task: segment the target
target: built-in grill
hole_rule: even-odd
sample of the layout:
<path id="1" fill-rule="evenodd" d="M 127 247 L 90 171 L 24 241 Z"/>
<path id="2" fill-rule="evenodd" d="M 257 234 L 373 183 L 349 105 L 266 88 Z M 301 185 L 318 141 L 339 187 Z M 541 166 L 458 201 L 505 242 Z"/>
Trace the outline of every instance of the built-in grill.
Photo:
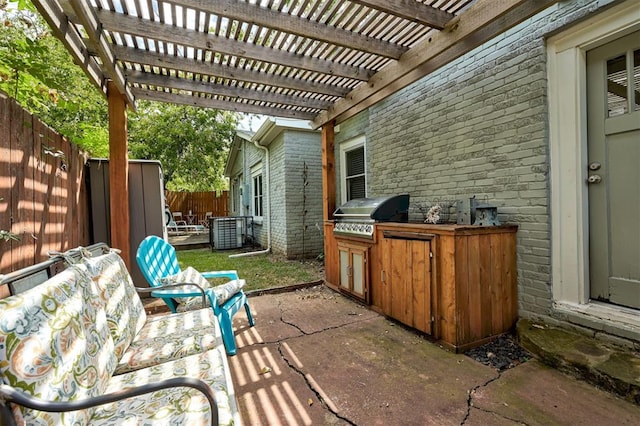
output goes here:
<path id="1" fill-rule="evenodd" d="M 374 224 L 377 222 L 408 222 L 409 194 L 400 194 L 391 196 L 353 199 L 339 207 L 334 213 L 335 222 L 334 225 L 334 233 L 357 236 L 368 238 L 372 238 L 374 231 Z"/>

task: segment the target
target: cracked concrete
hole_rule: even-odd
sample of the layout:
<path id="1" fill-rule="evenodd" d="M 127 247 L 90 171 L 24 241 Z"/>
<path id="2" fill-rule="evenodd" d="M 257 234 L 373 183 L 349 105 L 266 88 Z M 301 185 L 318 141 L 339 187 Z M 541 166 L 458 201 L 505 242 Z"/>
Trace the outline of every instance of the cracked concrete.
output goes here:
<path id="1" fill-rule="evenodd" d="M 481 364 L 464 355 L 451 353 L 417 333 L 393 322 L 323 286 L 292 292 L 250 298 L 256 326 L 250 329 L 245 318 L 239 314 L 234 321 L 239 352 L 229 359 L 241 416 L 245 425 L 294 425 L 317 424 L 340 425 L 477 425 L 636 424 L 640 416 L 640 408 L 533 361 L 502 372 Z"/>

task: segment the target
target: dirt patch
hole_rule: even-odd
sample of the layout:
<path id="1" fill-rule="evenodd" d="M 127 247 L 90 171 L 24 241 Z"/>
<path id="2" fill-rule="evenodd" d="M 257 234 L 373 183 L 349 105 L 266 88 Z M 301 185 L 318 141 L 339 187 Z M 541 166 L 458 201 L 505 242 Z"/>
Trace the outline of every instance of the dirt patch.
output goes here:
<path id="1" fill-rule="evenodd" d="M 515 340 L 513 336 L 506 334 L 498 337 L 490 342 L 478 347 L 465 352 L 466 355 L 481 363 L 492 367 L 500 371 L 502 371 L 516 366 L 532 359 L 532 355 L 518 344 Z"/>

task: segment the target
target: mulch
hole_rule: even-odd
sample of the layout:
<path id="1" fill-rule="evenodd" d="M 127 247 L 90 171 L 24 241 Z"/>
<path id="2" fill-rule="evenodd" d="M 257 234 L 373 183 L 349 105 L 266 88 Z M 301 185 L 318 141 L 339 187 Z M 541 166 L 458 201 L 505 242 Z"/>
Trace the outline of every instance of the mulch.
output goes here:
<path id="1" fill-rule="evenodd" d="M 521 364 L 533 358 L 532 355 L 518 344 L 513 336 L 509 334 L 504 334 L 489 342 L 481 346 L 472 349 L 465 352 L 466 355 L 479 362 L 501 371 L 509 369 Z"/>

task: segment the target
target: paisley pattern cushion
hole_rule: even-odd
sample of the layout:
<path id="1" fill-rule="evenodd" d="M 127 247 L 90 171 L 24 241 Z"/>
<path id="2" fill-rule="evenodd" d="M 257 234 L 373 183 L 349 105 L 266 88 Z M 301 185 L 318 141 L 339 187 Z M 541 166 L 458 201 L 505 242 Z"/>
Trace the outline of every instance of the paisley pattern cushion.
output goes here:
<path id="1" fill-rule="evenodd" d="M 172 275 L 159 279 L 164 284 L 193 283 L 205 289 L 211 289 L 211 284 L 207 279 L 195 269 L 191 267 L 187 267 L 182 271 L 174 275 Z M 240 291 L 245 286 L 245 280 L 241 279 L 236 279 L 221 285 L 216 286 L 212 288 L 218 304 L 222 305 L 234 295 Z M 192 309 L 197 309 L 202 308 L 202 297 L 186 297 L 182 298 L 175 298 L 180 306 L 182 312 Z"/>
<path id="2" fill-rule="evenodd" d="M 113 342 L 107 324 L 104 308 L 89 274 L 73 265 L 44 283 L 21 294 L 0 300 L 0 373 L 4 383 L 46 400 L 57 401 L 74 400 L 103 394 L 114 370 L 116 361 Z M 50 425 L 66 424 L 87 425 L 94 409 L 64 413 L 49 413 L 15 408 L 14 413 L 19 420 L 27 424 Z"/>
<path id="3" fill-rule="evenodd" d="M 108 254 L 73 265 L 40 285 L 21 294 L 0 300 L 0 378 L 4 383 L 48 401 L 60 401 L 84 399 L 164 379 L 187 376 L 201 379 L 211 386 L 215 393 L 220 424 L 241 424 L 230 373 L 218 323 L 211 308 L 179 314 L 146 317 L 125 266 L 117 254 Z M 91 424 L 123 425 L 210 424 L 211 412 L 208 400 L 197 390 L 184 387 L 174 387 L 86 410 L 63 413 L 47 413 L 11 405 L 17 424 L 54 426 L 63 425 L 81 426 Z M 119 352 L 123 354 L 119 366 L 120 375 L 114 375 Z M 114 345 L 114 337 L 118 342 L 118 350 Z"/>
<path id="4" fill-rule="evenodd" d="M 201 425 L 210 424 L 211 413 L 208 401 L 200 392 L 194 389 L 178 387 L 156 392 L 98 407 L 92 420 L 104 424 L 120 425 L 127 424 L 136 425 L 140 424 L 151 425 Z M 109 385 L 108 392 L 114 391 L 128 387 L 175 377 L 191 377 L 201 379 L 210 385 L 215 394 L 220 425 L 240 424 L 230 372 L 223 346 L 219 345 L 217 349 L 210 350 L 204 353 L 190 356 L 158 365 L 113 377 Z M 217 321 L 213 326 L 217 328 Z M 220 333 L 217 329 L 216 336 Z"/>
<path id="5" fill-rule="evenodd" d="M 145 324 L 146 316 L 142 302 L 134 287 L 132 280 L 121 257 L 115 251 L 100 256 L 85 258 L 82 261 L 92 276 L 94 281 L 105 304 L 107 323 L 114 341 L 116 358 L 120 359 L 131 343 L 133 339 Z"/>
<path id="6" fill-rule="evenodd" d="M 120 374 L 132 371 L 203 352 L 214 348 L 220 344 L 222 336 L 215 331 L 220 329 L 216 327 L 217 323 L 210 308 L 190 311 L 180 314 L 149 316 L 145 325 L 134 339 L 131 345 L 121 358 L 116 368 L 115 374 Z"/>

